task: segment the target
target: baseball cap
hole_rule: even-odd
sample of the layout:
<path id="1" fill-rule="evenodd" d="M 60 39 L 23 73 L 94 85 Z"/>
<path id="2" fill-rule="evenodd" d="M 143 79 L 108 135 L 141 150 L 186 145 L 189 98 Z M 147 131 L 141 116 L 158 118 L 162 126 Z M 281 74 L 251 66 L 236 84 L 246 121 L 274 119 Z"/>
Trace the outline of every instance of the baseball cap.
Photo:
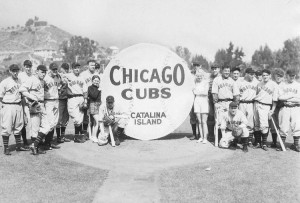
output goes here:
<path id="1" fill-rule="evenodd" d="M 78 63 L 73 63 L 72 65 L 72 69 L 73 68 L 80 66 L 82 66 Z"/>
<path id="2" fill-rule="evenodd" d="M 20 70 L 19 66 L 15 64 L 13 64 L 9 66 L 9 70 L 12 71 L 16 70 Z"/>
<path id="3" fill-rule="evenodd" d="M 67 63 L 63 63 L 61 66 L 61 68 L 65 69 L 69 69 L 69 64 Z"/>
<path id="4" fill-rule="evenodd" d="M 249 73 L 247 74 L 251 73 L 255 73 L 255 71 L 250 67 L 246 69 L 245 72 L 245 73 Z"/>
<path id="5" fill-rule="evenodd" d="M 52 63 L 49 65 L 49 69 L 52 70 L 56 69 L 57 70 L 58 69 L 58 65 L 56 63 Z"/>
<path id="6" fill-rule="evenodd" d="M 274 74 L 282 77 L 284 76 L 284 71 L 282 69 L 278 68 L 277 67 L 274 71 Z"/>
<path id="7" fill-rule="evenodd" d="M 269 74 L 270 76 L 271 72 L 271 71 L 267 69 L 263 69 L 265 70 L 262 70 L 262 74 L 265 73 Z"/>
<path id="8" fill-rule="evenodd" d="M 237 108 L 238 107 L 238 103 L 234 102 L 231 102 L 229 105 L 230 108 Z"/>
<path id="9" fill-rule="evenodd" d="M 255 72 L 256 76 L 261 76 L 262 75 L 262 71 L 260 70 L 258 70 Z"/>
<path id="10" fill-rule="evenodd" d="M 114 97 L 112 96 L 108 96 L 107 95 L 106 102 L 111 103 L 109 102 L 114 102 Z"/>
<path id="11" fill-rule="evenodd" d="M 296 70 L 294 69 L 288 69 L 286 73 L 287 75 L 291 76 L 295 76 L 296 74 Z"/>
<path id="12" fill-rule="evenodd" d="M 240 72 L 241 71 L 239 67 L 235 67 L 231 69 L 231 72 L 238 71 Z"/>
<path id="13" fill-rule="evenodd" d="M 26 65 L 32 67 L 32 62 L 29 60 L 25 60 L 23 64 L 25 66 Z"/>
<path id="14" fill-rule="evenodd" d="M 39 65 L 37 68 L 37 70 L 47 71 L 47 70 L 46 66 L 42 65 Z"/>
<path id="15" fill-rule="evenodd" d="M 220 67 L 217 63 L 213 63 L 211 66 L 211 69 L 217 68 L 221 68 Z"/>

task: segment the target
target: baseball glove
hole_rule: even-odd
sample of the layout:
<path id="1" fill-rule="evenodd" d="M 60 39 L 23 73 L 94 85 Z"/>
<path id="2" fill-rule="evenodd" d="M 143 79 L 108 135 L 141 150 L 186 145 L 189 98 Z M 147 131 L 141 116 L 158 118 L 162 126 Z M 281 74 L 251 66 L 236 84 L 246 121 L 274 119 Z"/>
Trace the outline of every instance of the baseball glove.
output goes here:
<path id="1" fill-rule="evenodd" d="M 233 127 L 232 132 L 232 136 L 235 137 L 240 137 L 242 135 L 243 131 L 243 129 L 237 126 L 238 127 Z"/>
<path id="2" fill-rule="evenodd" d="M 115 120 L 115 117 L 112 115 L 107 116 L 109 115 L 105 115 L 103 119 L 103 122 L 105 126 L 108 126 L 114 124 Z"/>
<path id="3" fill-rule="evenodd" d="M 31 103 L 29 103 L 29 110 L 30 114 L 36 114 L 41 112 L 41 108 L 40 104 L 36 101 L 35 101 Z"/>

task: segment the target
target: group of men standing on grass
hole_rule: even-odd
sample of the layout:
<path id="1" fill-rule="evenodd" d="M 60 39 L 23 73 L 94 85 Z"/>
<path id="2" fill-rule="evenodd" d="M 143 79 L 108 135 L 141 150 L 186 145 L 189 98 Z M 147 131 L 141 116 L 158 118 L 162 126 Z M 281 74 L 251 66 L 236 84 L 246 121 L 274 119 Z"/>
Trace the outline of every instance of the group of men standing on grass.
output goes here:
<path id="1" fill-rule="evenodd" d="M 65 137 L 66 126 L 68 125 L 69 117 L 73 120 L 75 130 L 74 139 L 74 143 L 82 143 L 92 137 L 94 142 L 98 142 L 97 134 L 99 134 L 99 129 L 103 129 L 100 137 L 99 135 L 100 145 L 108 144 L 107 124 L 112 125 L 114 136 L 120 136 L 123 132 L 126 122 L 114 118 L 118 110 L 114 104 L 114 99 L 111 95 L 106 98 L 106 103 L 102 104 L 101 97 L 101 85 L 102 73 L 100 73 L 100 66 L 94 59 L 87 62 L 88 69 L 82 72 L 80 63 L 73 63 L 71 71 L 69 64 L 63 63 L 59 69 L 57 63 L 51 63 L 48 68 L 44 65 L 37 66 L 36 71 L 32 72 L 32 62 L 26 59 L 23 64 L 25 71 L 20 73 L 20 67 L 15 64 L 9 65 L 9 70 L 10 76 L 0 82 L 0 112 L 1 134 L 3 139 L 4 155 L 11 155 L 11 151 L 9 147 L 9 139 L 10 135 L 14 135 L 16 140 L 16 151 L 27 151 L 31 150 L 33 155 L 43 154 L 47 150 L 57 149 L 61 148 L 56 144 L 72 141 Z M 93 126 L 97 126 L 94 131 L 90 130 L 90 135 L 88 136 L 88 128 L 89 122 L 93 122 Z M 32 144 L 29 146 L 26 135 L 30 136 Z M 115 137 L 116 146 L 120 144 L 118 137 Z M 54 135 L 55 131 L 57 136 L 56 142 L 54 142 Z M 106 118 L 111 118 L 109 122 L 104 122 Z M 23 140 L 22 145 L 21 136 Z"/>
<path id="2" fill-rule="evenodd" d="M 205 144 L 208 135 L 218 134 L 223 136 L 219 141 L 219 146 L 227 148 L 236 149 L 239 141 L 242 143 L 244 152 L 248 152 L 248 146 L 255 148 L 261 148 L 266 151 L 270 147 L 282 150 L 277 144 L 277 138 L 276 127 L 284 144 L 290 130 L 295 142 L 290 148 L 299 152 L 300 122 L 300 84 L 295 80 L 297 73 L 295 69 L 289 69 L 285 71 L 279 68 L 274 69 L 272 73 L 268 68 L 256 72 L 252 67 L 245 68 L 244 77 L 240 77 L 240 67 L 219 66 L 214 64 L 211 67 L 211 73 L 209 79 L 203 79 L 204 72 L 200 67 L 199 63 L 195 62 L 193 65 L 197 68 L 195 75 L 195 87 L 193 91 L 195 95 L 194 108 L 191 113 L 191 122 L 194 136 L 190 139 L 195 139 Z M 267 138 L 270 131 L 272 135 L 272 144 L 267 147 Z M 238 136 L 234 133 L 235 128 L 240 128 L 241 132 Z M 204 92 L 199 91 L 200 87 L 207 86 L 209 87 Z M 200 137 L 196 134 L 197 125 L 199 125 L 199 131 Z M 210 108 L 208 109 L 204 108 L 204 100 Z M 210 130 L 205 130 L 207 123 Z M 199 97 L 205 98 L 199 102 Z M 213 132 L 212 128 L 218 129 Z M 210 128 L 213 124 L 217 126 Z M 203 117 L 206 113 L 208 117 Z"/>

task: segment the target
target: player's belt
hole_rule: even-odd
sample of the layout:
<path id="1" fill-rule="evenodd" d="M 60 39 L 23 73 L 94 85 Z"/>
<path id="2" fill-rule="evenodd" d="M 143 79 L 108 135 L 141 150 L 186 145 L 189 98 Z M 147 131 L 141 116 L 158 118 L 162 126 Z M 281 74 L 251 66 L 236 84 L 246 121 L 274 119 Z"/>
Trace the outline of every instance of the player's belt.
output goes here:
<path id="1" fill-rule="evenodd" d="M 240 101 L 240 103 L 254 103 L 254 101 L 252 100 L 248 100 L 250 101 L 242 100 L 244 101 Z"/>
<path id="2" fill-rule="evenodd" d="M 80 97 L 84 97 L 83 96 L 82 94 L 75 94 L 73 95 L 68 95 L 68 98 Z"/>
<path id="3" fill-rule="evenodd" d="M 58 98 L 54 99 L 46 99 L 46 98 L 43 100 L 48 101 L 54 101 L 58 100 Z"/>
<path id="4" fill-rule="evenodd" d="M 300 104 L 292 105 L 288 105 L 284 104 L 283 107 L 291 108 L 300 107 Z"/>
<path id="5" fill-rule="evenodd" d="M 260 102 L 256 100 L 254 101 L 260 104 L 272 107 L 272 104 L 268 104 Z"/>
<path id="6" fill-rule="evenodd" d="M 225 100 L 225 102 L 229 101 L 233 101 L 233 99 L 228 98 L 226 99 L 218 99 L 218 102 L 224 102 Z"/>
<path id="7" fill-rule="evenodd" d="M 21 101 L 19 102 L 11 102 L 7 103 L 9 102 L 3 102 L 2 100 L 2 104 L 13 105 L 21 105 Z"/>

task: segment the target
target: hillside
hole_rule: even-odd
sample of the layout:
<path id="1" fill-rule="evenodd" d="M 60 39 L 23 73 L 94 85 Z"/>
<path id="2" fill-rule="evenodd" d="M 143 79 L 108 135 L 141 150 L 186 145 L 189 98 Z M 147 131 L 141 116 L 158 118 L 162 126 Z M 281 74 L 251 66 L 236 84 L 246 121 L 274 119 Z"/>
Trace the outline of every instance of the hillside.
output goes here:
<path id="1" fill-rule="evenodd" d="M 16 29 L 12 31 L 6 31 L 0 30 L 0 53 L 17 52 L 32 52 L 36 49 L 41 48 L 51 48 L 55 50 L 58 50 L 60 44 L 65 40 L 71 38 L 71 34 L 60 29 L 52 25 L 46 25 L 48 26 L 33 27 L 29 29 L 25 28 Z"/>

